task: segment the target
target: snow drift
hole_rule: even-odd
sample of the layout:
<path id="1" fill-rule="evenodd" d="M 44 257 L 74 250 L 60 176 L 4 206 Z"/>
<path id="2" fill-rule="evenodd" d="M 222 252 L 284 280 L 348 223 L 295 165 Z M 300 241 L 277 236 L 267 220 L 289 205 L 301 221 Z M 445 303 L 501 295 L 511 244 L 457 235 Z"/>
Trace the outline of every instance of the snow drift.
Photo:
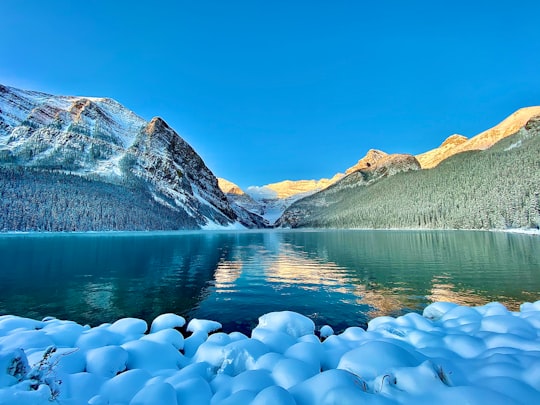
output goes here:
<path id="1" fill-rule="evenodd" d="M 139 319 L 127 318 L 95 327 L 49 318 L 39 321 L 8 315 L 0 316 L 0 403 L 43 404 L 54 402 L 61 404 L 297 404 L 456 404 L 530 404 L 540 402 L 540 302 L 522 304 L 519 312 L 510 312 L 502 304 L 494 303 L 479 307 L 467 307 L 441 302 L 429 305 L 422 314 L 412 313 L 396 318 L 382 317 L 373 319 L 366 330 L 352 326 L 336 336 L 327 324 L 318 331 L 313 322 L 303 315 L 286 311 L 263 315 L 250 337 L 237 332 L 209 334 L 221 327 L 216 321 L 191 320 L 182 334 L 179 330 L 186 323 L 182 317 L 172 314 L 161 315 L 153 322 L 149 334 L 146 322 Z"/>

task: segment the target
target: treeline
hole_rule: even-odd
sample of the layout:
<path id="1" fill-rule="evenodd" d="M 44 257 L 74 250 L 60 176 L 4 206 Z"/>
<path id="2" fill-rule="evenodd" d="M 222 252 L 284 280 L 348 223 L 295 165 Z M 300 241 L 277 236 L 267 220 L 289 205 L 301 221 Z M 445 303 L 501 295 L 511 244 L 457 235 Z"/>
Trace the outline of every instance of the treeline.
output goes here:
<path id="1" fill-rule="evenodd" d="M 289 207 L 280 221 L 282 226 L 303 227 L 371 228 L 408 228 L 469 229 L 540 228 L 540 121 L 531 121 L 527 128 L 501 141 L 488 150 L 462 153 L 449 158 L 433 169 L 402 173 L 380 180 L 369 186 L 361 185 L 353 186 L 350 177 L 328 189 L 301 200 Z"/>
<path id="2" fill-rule="evenodd" d="M 76 175 L 22 167 L 0 167 L 0 231 L 93 231 L 116 230 L 165 230 L 194 229 L 198 228 L 196 221 L 183 211 L 172 210 L 154 201 L 148 190 L 115 184 L 89 180 Z"/>

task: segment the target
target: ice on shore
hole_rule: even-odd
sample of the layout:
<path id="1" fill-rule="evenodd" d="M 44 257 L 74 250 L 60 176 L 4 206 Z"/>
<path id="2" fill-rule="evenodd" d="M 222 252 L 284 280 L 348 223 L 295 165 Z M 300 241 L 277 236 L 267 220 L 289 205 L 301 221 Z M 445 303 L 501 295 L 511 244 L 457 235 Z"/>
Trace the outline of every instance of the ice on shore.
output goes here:
<path id="1" fill-rule="evenodd" d="M 510 312 L 498 302 L 471 308 L 440 302 L 429 305 L 422 314 L 411 313 L 397 318 L 379 317 L 369 322 L 367 330 L 353 326 L 336 335 L 330 325 L 323 325 L 318 336 L 313 321 L 302 315 L 287 311 L 263 315 L 249 337 L 239 332 L 222 333 L 218 322 L 193 319 L 187 326 L 189 337 L 177 330 L 186 324 L 184 318 L 174 314 L 165 314 L 156 318 L 148 331 L 147 323 L 139 319 L 127 318 L 92 328 L 67 321 L 49 318 L 39 321 L 8 315 L 0 316 L 0 404 L 119 404 L 133 405 L 156 404 L 256 404 L 412 404 L 525 404 L 540 403 L 540 302 L 523 304 L 519 312 Z"/>

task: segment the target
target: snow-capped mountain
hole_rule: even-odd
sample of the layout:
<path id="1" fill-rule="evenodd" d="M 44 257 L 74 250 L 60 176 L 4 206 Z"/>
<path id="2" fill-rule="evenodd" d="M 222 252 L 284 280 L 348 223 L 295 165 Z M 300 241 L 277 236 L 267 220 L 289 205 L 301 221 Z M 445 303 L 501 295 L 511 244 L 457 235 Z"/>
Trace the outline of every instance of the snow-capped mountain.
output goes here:
<path id="1" fill-rule="evenodd" d="M 279 182 L 265 185 L 264 187 L 275 192 L 277 197 L 277 198 L 284 199 L 300 194 L 309 194 L 324 189 L 337 181 L 343 177 L 343 173 L 337 173 L 331 178 L 324 178 L 316 180 L 286 180 Z"/>
<path id="2" fill-rule="evenodd" d="M 343 176 L 343 174 L 337 174 L 334 179 L 306 180 L 292 181 L 288 180 L 263 186 L 262 187 L 254 186 L 249 187 L 245 192 L 237 185 L 225 179 L 218 179 L 220 188 L 224 192 L 231 203 L 241 207 L 250 212 L 260 216 L 270 225 L 274 224 L 288 207 L 296 201 L 300 199 L 308 196 L 329 186 L 335 181 Z"/>
<path id="3" fill-rule="evenodd" d="M 380 150 L 372 149 L 355 164 L 347 169 L 342 173 L 338 173 L 331 178 L 326 178 L 318 180 L 301 180 L 293 181 L 287 180 L 262 186 L 252 186 L 245 191 L 251 198 L 251 202 L 244 206 L 247 210 L 261 214 L 271 223 L 275 223 L 284 212 L 292 205 L 302 199 L 325 190 L 331 193 L 341 187 L 348 187 L 358 180 L 363 185 L 367 178 L 372 179 L 374 174 L 380 172 L 372 169 L 377 166 L 384 167 L 385 172 L 391 173 L 404 168 L 401 164 L 397 164 L 396 155 L 390 155 Z M 540 106 L 521 108 L 495 126 L 469 139 L 464 136 L 456 134 L 449 136 L 439 147 L 416 156 L 413 163 L 410 155 L 404 160 L 412 165 L 407 170 L 426 169 L 433 168 L 443 161 L 459 153 L 468 151 L 488 149 L 496 143 L 505 138 L 514 134 L 534 117 L 540 115 Z M 239 197 L 228 193 L 230 200 L 236 201 Z M 368 177 L 361 174 L 371 173 Z M 332 189 L 333 185 L 339 185 L 338 187 Z M 360 172 L 353 176 L 349 175 Z"/>
<path id="4" fill-rule="evenodd" d="M 514 134 L 528 122 L 532 118 L 540 114 L 540 106 L 533 106 L 531 107 L 521 108 L 512 114 L 495 126 L 469 139 L 461 135 L 455 134 L 447 138 L 439 147 L 416 156 L 423 169 L 433 168 L 446 159 L 458 153 L 474 150 L 484 150 L 489 148 L 502 139 Z"/>
<path id="5" fill-rule="evenodd" d="M 302 226 L 303 221 L 311 216 L 312 212 L 324 207 L 331 206 L 344 198 L 343 195 L 352 192 L 359 187 L 365 187 L 397 174 L 420 170 L 420 164 L 414 156 L 407 154 L 390 154 L 377 150 L 370 150 L 366 156 L 358 161 L 358 163 L 354 166 L 355 170 L 349 170 L 347 175 L 327 188 L 319 192 L 297 201 L 287 208 L 277 222 L 277 225 L 291 227 Z"/>
<path id="6" fill-rule="evenodd" d="M 250 195 L 246 193 L 237 185 L 223 178 L 218 178 L 218 184 L 220 188 L 230 201 L 235 204 L 243 208 L 248 211 L 256 214 L 261 216 L 266 219 L 264 216 L 264 206 L 260 201 L 253 199 Z"/>
<path id="7" fill-rule="evenodd" d="M 390 155 L 374 149 L 347 170 L 328 179 L 279 182 L 260 187 L 250 187 L 245 192 L 233 183 L 217 179 L 190 145 L 158 116 L 148 122 L 113 100 L 105 98 L 58 96 L 0 86 L 0 230 L 101 230 L 188 229 L 242 226 L 262 228 L 275 223 L 287 226 L 410 226 L 415 225 L 469 227 L 537 226 L 538 186 L 535 168 L 538 125 L 540 107 L 530 107 L 519 110 L 496 126 L 470 139 L 457 134 L 447 138 L 440 147 L 417 156 L 407 155 Z M 494 166 L 508 163 L 500 172 L 515 174 L 510 166 L 514 158 L 519 160 L 518 168 L 525 170 L 511 182 L 503 176 L 498 192 L 487 198 L 491 191 L 482 182 L 497 184 L 500 178 L 491 173 Z M 486 205 L 485 211 L 497 213 L 486 218 L 463 211 L 474 200 L 478 206 Z M 451 183 L 456 176 L 462 179 L 458 187 L 470 186 L 470 195 L 484 191 L 476 198 L 464 193 L 452 195 L 459 188 Z M 446 194 L 453 196 L 447 206 L 426 208 L 425 204 L 442 204 Z M 510 208 L 495 201 L 502 194 L 507 202 L 519 197 Z M 523 207 L 519 221 L 507 213 L 516 211 L 515 207 Z M 395 209 L 386 205 L 402 200 L 406 202 Z M 418 199 L 420 191 L 429 193 Z M 465 194 L 469 200 L 459 201 Z M 472 153 L 478 160 L 469 159 Z"/>
<path id="8" fill-rule="evenodd" d="M 381 167 L 389 167 L 396 157 L 401 155 L 390 155 L 380 150 L 372 149 L 354 165 L 346 169 L 344 173 L 337 173 L 331 178 L 324 178 L 317 180 L 297 180 L 295 181 L 287 180 L 262 186 L 251 186 L 244 192 L 236 184 L 224 179 L 220 179 L 220 187 L 230 200 L 241 206 L 247 210 L 262 216 L 271 224 L 275 224 L 289 207 L 297 201 L 326 189 L 339 182 L 347 176 L 360 170 L 366 170 L 375 169 L 380 160 L 382 163 Z"/>
<path id="9" fill-rule="evenodd" d="M 284 212 L 297 201 L 332 187 L 335 183 L 340 183 L 344 186 L 358 177 L 355 175 L 344 181 L 347 177 L 353 173 L 361 171 L 365 173 L 370 173 L 369 178 L 385 175 L 392 175 L 395 171 L 414 170 L 421 168 L 416 159 L 411 155 L 390 155 L 380 150 L 370 149 L 365 156 L 343 173 L 338 173 L 331 178 L 325 178 L 318 180 L 302 180 L 294 181 L 288 180 L 259 187 L 255 186 L 250 187 L 244 192 L 239 186 L 225 179 L 220 179 L 219 183 L 220 187 L 230 201 L 234 202 L 249 211 L 260 215 L 271 224 L 276 224 Z M 408 168 L 403 167 L 403 161 L 411 164 Z"/>
<path id="10" fill-rule="evenodd" d="M 14 168 L 23 168 L 70 176 L 75 175 L 86 179 L 139 191 L 173 213 L 187 214 L 185 224 L 179 224 L 178 228 L 231 226 L 237 222 L 249 227 L 262 226 L 263 222 L 259 217 L 231 204 L 219 188 L 217 179 L 190 145 L 161 119 L 157 117 L 148 122 L 115 101 L 107 98 L 57 96 L 31 91 L 22 90 L 0 85 L 0 166 Z"/>
<path id="11" fill-rule="evenodd" d="M 540 114 L 530 118 L 511 135 L 503 137 L 489 148 L 479 148 L 485 138 L 471 139 L 478 148 L 462 153 L 455 153 L 428 170 L 421 170 L 419 161 L 411 155 L 387 155 L 378 160 L 376 164 L 352 173 L 328 188 L 298 201 L 289 207 L 278 221 L 278 225 L 292 227 L 375 228 L 484 229 L 498 229 L 517 228 L 538 230 L 540 226 L 540 175 L 539 166 L 540 146 Z M 455 135 L 441 146 L 454 147 L 468 142 Z"/>

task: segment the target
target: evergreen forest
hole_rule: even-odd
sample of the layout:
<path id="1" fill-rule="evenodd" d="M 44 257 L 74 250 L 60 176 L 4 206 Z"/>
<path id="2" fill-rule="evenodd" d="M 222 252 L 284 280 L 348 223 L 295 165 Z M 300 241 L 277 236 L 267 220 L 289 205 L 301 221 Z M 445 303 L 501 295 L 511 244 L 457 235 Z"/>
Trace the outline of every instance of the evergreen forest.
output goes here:
<path id="1" fill-rule="evenodd" d="M 400 173 L 390 177 L 386 177 L 368 185 L 361 181 L 355 182 L 355 178 L 361 179 L 365 176 L 360 172 L 353 173 L 327 189 L 298 201 L 286 210 L 280 221 L 281 226 L 300 227 L 346 228 L 386 228 L 483 229 L 529 228 L 540 229 L 540 118 L 536 117 L 515 134 L 502 140 L 488 150 L 464 152 L 450 157 L 434 168 Z"/>

